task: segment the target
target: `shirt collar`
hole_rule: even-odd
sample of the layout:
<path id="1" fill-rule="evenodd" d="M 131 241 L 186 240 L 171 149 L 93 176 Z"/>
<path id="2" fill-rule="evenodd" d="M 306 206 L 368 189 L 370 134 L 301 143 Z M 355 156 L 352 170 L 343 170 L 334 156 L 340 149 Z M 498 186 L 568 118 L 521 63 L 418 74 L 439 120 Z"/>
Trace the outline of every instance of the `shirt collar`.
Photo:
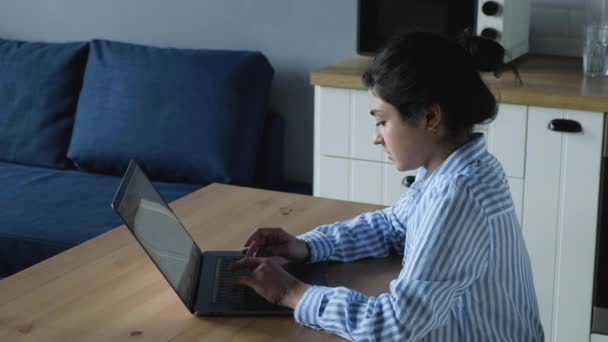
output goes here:
<path id="1" fill-rule="evenodd" d="M 457 173 L 460 170 L 476 160 L 478 160 L 487 149 L 485 139 L 483 133 L 474 133 L 473 139 L 462 146 L 448 156 L 432 174 L 438 176 Z M 412 187 L 416 189 L 422 186 L 429 177 L 428 171 L 424 167 L 420 167 L 417 171 L 416 180 Z"/>

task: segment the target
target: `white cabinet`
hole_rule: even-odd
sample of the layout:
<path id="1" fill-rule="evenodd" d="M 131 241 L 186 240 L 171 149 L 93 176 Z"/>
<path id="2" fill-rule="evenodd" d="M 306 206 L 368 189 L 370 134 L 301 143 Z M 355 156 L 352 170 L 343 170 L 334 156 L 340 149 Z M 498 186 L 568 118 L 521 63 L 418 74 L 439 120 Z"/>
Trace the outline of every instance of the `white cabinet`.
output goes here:
<path id="1" fill-rule="evenodd" d="M 526 106 L 506 104 L 499 105 L 499 112 L 494 121 L 488 125 L 485 133 L 488 149 L 501 163 L 508 177 L 514 179 L 524 179 L 524 166 L 526 143 L 526 123 L 528 115 L 528 110 Z"/>
<path id="2" fill-rule="evenodd" d="M 588 341 L 590 337 L 593 274 L 599 191 L 601 153 L 604 123 L 604 113 L 587 112 L 520 105 L 501 104 L 497 118 L 491 124 L 475 128 L 485 133 L 488 149 L 502 164 L 508 179 L 517 215 L 522 225 L 523 233 L 530 256 L 542 323 L 548 341 Z M 315 86 L 314 192 L 315 196 L 387 205 L 392 204 L 408 190 L 402 183 L 405 176 L 414 172 L 398 172 L 385 157 L 381 147 L 372 145 L 373 119 L 369 114 L 367 91 Z M 581 123 L 582 133 L 564 133 L 551 130 L 547 127 L 553 119 L 571 119 Z"/>
<path id="3" fill-rule="evenodd" d="M 398 172 L 386 157 L 381 146 L 372 144 L 374 124 L 373 118 L 369 113 L 369 105 L 366 91 L 316 86 L 315 91 L 315 162 L 313 194 L 317 196 L 377 204 L 392 205 L 408 190 L 403 184 L 404 176 L 413 175 L 415 172 Z M 496 120 L 489 125 L 477 127 L 476 130 L 484 132 L 487 138 L 488 149 L 501 160 L 511 186 L 518 215 L 521 221 L 523 197 L 523 182 L 526 136 L 527 110 L 526 106 L 502 105 Z"/>
<path id="4" fill-rule="evenodd" d="M 396 202 L 407 189 L 402 184 L 403 176 L 413 174 L 413 172 L 406 173 L 398 172 L 386 158 L 381 146 L 373 145 L 373 118 L 369 113 L 367 93 L 363 91 L 356 91 L 345 89 L 315 87 L 315 122 L 314 175 L 313 194 L 317 196 L 361 202 L 389 205 Z"/>
<path id="5" fill-rule="evenodd" d="M 548 341 L 581 341 L 590 335 L 593 278 L 599 192 L 600 168 L 604 118 L 603 113 L 597 113 L 547 108 L 530 107 L 529 112 L 524 201 L 523 233 L 531 258 L 534 280 L 541 312 L 541 318 Z M 553 119 L 571 119 L 580 123 L 583 131 L 579 133 L 559 133 L 547 128 Z"/>
<path id="6" fill-rule="evenodd" d="M 348 196 L 350 185 L 349 177 L 350 173 L 350 165 L 349 160 L 342 158 L 336 158 L 324 156 L 320 156 L 318 159 L 319 163 L 317 167 L 322 171 L 323 176 L 315 180 L 318 182 L 318 187 L 323 189 L 323 197 L 327 197 L 337 199 L 342 199 L 345 195 Z"/>
<path id="7" fill-rule="evenodd" d="M 351 160 L 351 189 L 350 194 L 353 201 L 361 202 L 382 203 L 383 199 L 383 170 L 379 163 L 360 160 Z"/>

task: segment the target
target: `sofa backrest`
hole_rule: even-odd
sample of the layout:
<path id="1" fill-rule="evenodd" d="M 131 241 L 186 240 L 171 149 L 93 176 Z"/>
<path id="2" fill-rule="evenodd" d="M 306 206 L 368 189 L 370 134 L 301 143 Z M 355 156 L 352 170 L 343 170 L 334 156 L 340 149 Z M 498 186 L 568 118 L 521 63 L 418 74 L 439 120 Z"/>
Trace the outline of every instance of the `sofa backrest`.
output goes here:
<path id="1" fill-rule="evenodd" d="M 63 44 L 61 52 L 75 50 L 72 64 L 82 67 L 54 73 L 55 81 L 65 78 L 80 80 L 77 87 L 68 88 L 72 97 L 55 92 L 43 100 L 49 105 L 62 104 L 62 108 L 47 113 L 43 108 L 33 116 L 44 122 L 58 112 L 68 119 L 63 131 L 44 143 L 45 148 L 56 147 L 59 157 L 55 156 L 52 162 L 36 159 L 24 153 L 17 153 L 23 158 L 10 158 L 2 155 L 2 147 L 0 142 L 0 160 L 59 168 L 67 166 L 66 161 L 73 162 L 72 166 L 85 171 L 117 175 L 122 175 L 130 159 L 136 159 L 154 180 L 198 184 L 213 182 L 258 186 L 270 186 L 281 174 L 283 121 L 279 116 L 267 116 L 273 69 L 262 53 L 251 51 L 204 50 L 161 48 L 93 39 L 89 44 Z M 19 134 L 23 114 L 14 108 L 17 98 L 9 98 L 3 108 L 0 100 L 0 138 L 10 142 L 14 134 Z M 40 82 L 36 85 L 23 85 L 22 93 L 34 95 L 42 88 L 57 85 Z M 13 62 L 9 53 L 3 53 L 0 42 L 0 70 Z M 47 128 L 38 125 L 36 130 L 30 129 L 29 134 L 36 137 L 48 135 Z M 35 69 L 36 54 L 28 57 L 33 70 L 44 70 L 48 64 L 40 64 Z M 10 122 L 2 121 L 3 110 L 17 117 Z M 52 45 L 45 43 L 18 43 L 27 44 Z M 19 78 L 19 73 L 13 72 L 14 78 Z M 270 168 L 269 163 L 281 163 Z"/>
<path id="2" fill-rule="evenodd" d="M 87 58 L 88 45 L 84 43 L 32 43 L 4 40 L 0 40 L 0 161 L 5 161 L 54 168 L 63 168 L 69 165 L 65 155 L 69 143 L 79 91 L 81 87 L 83 74 Z"/>
<path id="3" fill-rule="evenodd" d="M 125 171 L 130 159 L 136 159 L 153 179 L 198 184 L 217 182 L 253 185 L 255 164 L 265 116 L 268 111 L 268 107 L 273 70 L 266 58 L 260 52 L 216 50 L 196 50 L 152 47 L 94 39 L 91 44 L 81 92 L 79 98 L 73 132 L 67 156 L 78 168 L 89 171 L 120 175 Z"/>

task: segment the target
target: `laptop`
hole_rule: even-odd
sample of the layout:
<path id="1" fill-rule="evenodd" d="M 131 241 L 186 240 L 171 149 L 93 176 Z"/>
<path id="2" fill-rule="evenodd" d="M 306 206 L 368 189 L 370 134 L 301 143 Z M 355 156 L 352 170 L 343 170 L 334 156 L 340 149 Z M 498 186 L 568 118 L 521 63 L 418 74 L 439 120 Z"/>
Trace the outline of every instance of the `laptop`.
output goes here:
<path id="1" fill-rule="evenodd" d="M 197 315 L 293 315 L 293 310 L 281 306 L 273 305 L 247 287 L 234 284 L 236 277 L 251 272 L 243 269 L 233 270 L 232 265 L 243 257 L 239 251 L 202 251 L 167 204 L 136 162 L 132 160 L 121 182 L 111 205 L 150 258 L 191 313 Z M 309 284 L 326 285 L 325 275 L 327 267 L 327 263 L 305 264 L 287 263 L 283 258 L 276 258 L 280 265 L 297 278 Z"/>

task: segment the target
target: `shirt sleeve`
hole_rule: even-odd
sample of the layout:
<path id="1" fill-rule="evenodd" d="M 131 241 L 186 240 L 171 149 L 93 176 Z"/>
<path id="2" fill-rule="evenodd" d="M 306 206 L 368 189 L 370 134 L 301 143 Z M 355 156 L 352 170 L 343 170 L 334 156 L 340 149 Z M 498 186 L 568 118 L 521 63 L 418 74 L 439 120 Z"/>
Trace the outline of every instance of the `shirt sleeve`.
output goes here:
<path id="1" fill-rule="evenodd" d="M 310 262 L 316 262 L 330 259 L 337 261 L 346 262 L 369 257 L 383 257 L 388 255 L 390 250 L 395 250 L 399 255 L 403 253 L 403 243 L 405 239 L 405 229 L 403 213 L 403 200 L 399 200 L 395 206 L 372 212 L 362 214 L 354 218 L 329 225 L 321 226 L 307 233 L 297 237 L 306 241 L 310 249 Z"/>
<path id="2" fill-rule="evenodd" d="M 486 271 L 490 245 L 489 225 L 487 217 L 469 191 L 452 186 L 448 190 L 434 194 L 421 217 L 419 232 L 399 278 L 391 282 L 389 292 L 375 297 L 369 297 L 359 292 L 343 287 L 334 288 L 315 286 L 308 289 L 294 310 L 295 320 L 310 327 L 327 330 L 354 341 L 387 341 L 391 340 L 406 341 L 416 341 L 427 335 L 430 331 L 446 324 L 449 318 L 450 310 L 456 307 L 459 299 L 466 290 Z"/>

